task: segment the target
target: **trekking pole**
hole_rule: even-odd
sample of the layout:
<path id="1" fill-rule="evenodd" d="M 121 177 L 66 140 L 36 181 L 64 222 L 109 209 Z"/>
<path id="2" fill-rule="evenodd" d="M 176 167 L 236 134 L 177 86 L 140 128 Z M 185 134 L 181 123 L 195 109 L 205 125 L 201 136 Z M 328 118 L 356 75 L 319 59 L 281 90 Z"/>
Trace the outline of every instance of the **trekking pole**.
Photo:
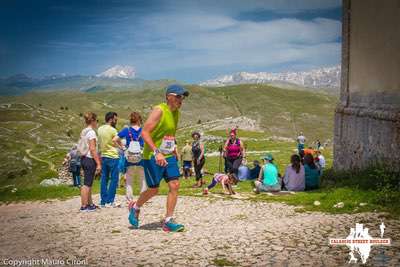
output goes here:
<path id="1" fill-rule="evenodd" d="M 222 163 L 222 152 L 223 148 L 222 150 L 222 144 L 219 148 L 219 173 L 221 173 L 221 168 L 222 166 L 221 167 Z"/>

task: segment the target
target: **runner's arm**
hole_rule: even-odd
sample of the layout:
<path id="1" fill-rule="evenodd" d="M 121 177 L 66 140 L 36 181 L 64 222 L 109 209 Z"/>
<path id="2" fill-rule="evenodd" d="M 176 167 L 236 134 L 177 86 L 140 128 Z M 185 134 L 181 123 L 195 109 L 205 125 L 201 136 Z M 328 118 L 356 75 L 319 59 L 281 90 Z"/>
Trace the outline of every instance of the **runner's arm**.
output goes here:
<path id="1" fill-rule="evenodd" d="M 177 160 L 179 161 L 180 157 L 179 150 L 177 144 L 175 144 L 175 148 L 174 152 Z"/>

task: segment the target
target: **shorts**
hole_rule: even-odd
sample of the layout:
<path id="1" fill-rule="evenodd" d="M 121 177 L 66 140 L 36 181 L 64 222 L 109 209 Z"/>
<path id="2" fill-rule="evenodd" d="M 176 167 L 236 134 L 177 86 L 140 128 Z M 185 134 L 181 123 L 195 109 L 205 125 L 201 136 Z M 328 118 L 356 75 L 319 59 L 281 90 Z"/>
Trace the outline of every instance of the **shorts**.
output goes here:
<path id="1" fill-rule="evenodd" d="M 190 169 L 192 166 L 192 161 L 183 161 L 183 168 L 186 169 Z"/>
<path id="2" fill-rule="evenodd" d="M 94 180 L 96 169 L 96 163 L 94 159 L 92 158 L 87 157 L 83 157 L 81 161 L 81 165 L 83 169 L 84 175 L 84 185 L 90 187 L 92 186 Z"/>
<path id="3" fill-rule="evenodd" d="M 173 180 L 178 180 L 180 176 L 179 167 L 178 162 L 175 156 L 170 157 L 165 159 L 169 163 L 164 167 L 160 166 L 157 164 L 154 156 L 152 156 L 150 160 L 143 159 L 143 164 L 146 182 L 149 188 L 158 188 L 162 179 L 164 179 L 167 183 Z"/>

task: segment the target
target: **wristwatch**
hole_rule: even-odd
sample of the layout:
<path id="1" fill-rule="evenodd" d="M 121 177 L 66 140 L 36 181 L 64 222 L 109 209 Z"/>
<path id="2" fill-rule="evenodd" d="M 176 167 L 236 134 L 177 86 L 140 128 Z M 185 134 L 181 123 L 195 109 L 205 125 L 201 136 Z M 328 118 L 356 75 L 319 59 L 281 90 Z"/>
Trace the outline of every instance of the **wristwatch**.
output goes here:
<path id="1" fill-rule="evenodd" d="M 160 153 L 162 152 L 157 148 L 153 151 L 154 155 L 155 156 Z"/>

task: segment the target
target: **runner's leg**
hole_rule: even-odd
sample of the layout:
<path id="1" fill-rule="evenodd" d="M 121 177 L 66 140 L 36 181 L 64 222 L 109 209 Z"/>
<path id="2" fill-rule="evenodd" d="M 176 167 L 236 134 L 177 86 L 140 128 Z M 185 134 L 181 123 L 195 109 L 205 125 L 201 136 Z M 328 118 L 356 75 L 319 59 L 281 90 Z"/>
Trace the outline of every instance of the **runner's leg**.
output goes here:
<path id="1" fill-rule="evenodd" d="M 145 203 L 154 196 L 158 194 L 158 188 L 148 188 L 148 189 L 140 194 L 139 198 L 136 202 L 136 206 L 140 208 Z"/>
<path id="2" fill-rule="evenodd" d="M 173 213 L 176 206 L 178 196 L 178 192 L 180 184 L 179 185 L 179 180 L 171 180 L 173 181 L 169 181 L 168 184 L 169 190 L 167 198 L 167 205 L 166 218 L 174 216 L 173 215 Z"/>

